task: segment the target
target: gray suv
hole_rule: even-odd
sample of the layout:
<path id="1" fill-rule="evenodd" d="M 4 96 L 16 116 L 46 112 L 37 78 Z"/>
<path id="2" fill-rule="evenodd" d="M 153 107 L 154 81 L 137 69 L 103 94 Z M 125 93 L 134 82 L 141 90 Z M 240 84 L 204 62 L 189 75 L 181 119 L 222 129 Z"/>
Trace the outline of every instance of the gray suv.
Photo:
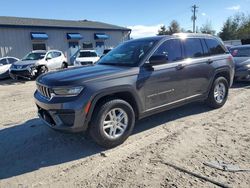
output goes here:
<path id="1" fill-rule="evenodd" d="M 120 45 L 105 56 L 96 64 L 85 67 L 73 68 L 56 72 L 50 72 L 37 78 L 37 89 L 34 95 L 40 118 L 53 129 L 64 131 L 73 132 L 85 131 L 89 133 L 94 140 L 100 145 L 107 148 L 114 147 L 124 142 L 129 136 L 132 133 L 136 120 L 195 101 L 205 101 L 211 108 L 220 108 L 225 104 L 228 94 L 228 90 L 232 83 L 234 76 L 234 63 L 231 55 L 223 45 L 220 40 L 215 37 L 208 35 L 184 34 L 178 34 L 171 36 L 161 36 L 132 40 L 124 43 Z"/>

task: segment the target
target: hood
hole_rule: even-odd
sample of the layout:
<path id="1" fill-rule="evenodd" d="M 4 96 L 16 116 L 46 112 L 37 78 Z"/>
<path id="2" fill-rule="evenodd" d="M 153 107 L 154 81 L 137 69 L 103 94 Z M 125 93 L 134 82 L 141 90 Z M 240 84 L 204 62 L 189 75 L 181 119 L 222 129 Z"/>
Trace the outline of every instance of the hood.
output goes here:
<path id="1" fill-rule="evenodd" d="M 58 86 L 73 85 L 77 85 L 92 81 L 96 81 L 114 78 L 128 76 L 138 74 L 139 67 L 123 67 L 117 66 L 101 65 L 95 64 L 97 65 L 93 65 L 82 67 L 76 67 L 54 72 L 50 72 L 46 74 L 39 77 L 38 76 L 37 82 L 49 86 Z"/>
<path id="2" fill-rule="evenodd" d="M 235 68 L 238 68 L 243 66 L 247 64 L 250 64 L 250 57 L 235 57 L 234 60 L 235 64 Z"/>
<path id="3" fill-rule="evenodd" d="M 30 65 L 35 64 L 40 60 L 20 60 L 16 62 L 15 61 L 14 65 L 23 65 L 21 66 L 26 65 Z"/>

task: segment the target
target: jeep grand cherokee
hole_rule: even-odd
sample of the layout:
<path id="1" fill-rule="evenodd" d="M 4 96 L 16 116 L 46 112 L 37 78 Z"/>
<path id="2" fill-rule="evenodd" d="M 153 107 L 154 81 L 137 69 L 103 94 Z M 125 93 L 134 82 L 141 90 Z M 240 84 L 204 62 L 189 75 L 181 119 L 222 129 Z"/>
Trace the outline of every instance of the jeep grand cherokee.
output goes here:
<path id="1" fill-rule="evenodd" d="M 40 118 L 53 129 L 72 132 L 87 131 L 98 144 L 105 147 L 114 147 L 124 142 L 133 131 L 135 120 L 163 111 L 173 108 L 195 101 L 205 101 L 211 108 L 219 108 L 223 106 L 227 100 L 229 87 L 231 86 L 234 75 L 234 65 L 232 57 L 228 51 L 223 45 L 220 40 L 215 37 L 208 35 L 184 34 L 178 34 L 171 36 L 159 36 L 128 41 L 120 45 L 105 56 L 95 65 L 48 73 L 37 78 L 37 90 L 34 95 Z"/>

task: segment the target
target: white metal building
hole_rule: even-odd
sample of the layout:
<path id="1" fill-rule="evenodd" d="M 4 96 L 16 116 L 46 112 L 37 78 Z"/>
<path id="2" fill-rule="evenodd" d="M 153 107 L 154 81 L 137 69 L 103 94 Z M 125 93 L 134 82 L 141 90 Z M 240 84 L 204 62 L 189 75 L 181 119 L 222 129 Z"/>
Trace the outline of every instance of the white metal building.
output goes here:
<path id="1" fill-rule="evenodd" d="M 104 23 L 85 20 L 78 21 L 43 19 L 8 17 L 0 16 L 0 58 L 6 56 L 13 56 L 21 59 L 24 55 L 33 50 L 44 50 L 57 49 L 63 51 L 67 57 L 69 62 L 72 62 L 72 58 L 79 49 L 96 49 L 100 56 L 105 48 L 112 48 L 124 41 L 129 40 L 130 36 L 131 30 L 127 28 Z"/>

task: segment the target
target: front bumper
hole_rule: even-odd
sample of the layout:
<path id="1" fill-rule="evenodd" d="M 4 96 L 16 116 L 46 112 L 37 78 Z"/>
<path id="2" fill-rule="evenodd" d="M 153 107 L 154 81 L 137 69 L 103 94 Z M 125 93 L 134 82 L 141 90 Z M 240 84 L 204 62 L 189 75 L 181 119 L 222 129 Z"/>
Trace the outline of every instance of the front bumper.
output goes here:
<path id="1" fill-rule="evenodd" d="M 27 69 L 10 69 L 9 72 L 11 78 L 16 78 L 18 77 L 27 78 L 29 79 L 35 77 L 37 73 L 37 70 L 35 69 L 31 69 L 25 68 Z"/>
<path id="2" fill-rule="evenodd" d="M 78 61 L 80 62 L 76 62 L 75 61 L 74 66 L 85 66 L 92 65 L 95 63 L 92 61 L 80 61 L 82 62 Z"/>
<path id="3" fill-rule="evenodd" d="M 236 70 L 235 75 L 235 79 L 239 81 L 250 81 L 250 69 L 243 69 L 245 70 L 239 69 L 241 70 Z"/>
<path id="4" fill-rule="evenodd" d="M 36 105 L 37 105 L 38 110 L 38 114 L 42 121 L 50 127 L 56 130 L 58 130 L 68 132 L 81 132 L 86 130 L 87 129 L 86 116 L 84 109 L 85 105 L 85 103 L 81 104 L 82 103 L 78 101 L 80 100 L 67 101 L 63 103 L 58 102 L 51 100 L 49 100 L 44 97 L 37 91 L 36 91 L 34 95 Z"/>

